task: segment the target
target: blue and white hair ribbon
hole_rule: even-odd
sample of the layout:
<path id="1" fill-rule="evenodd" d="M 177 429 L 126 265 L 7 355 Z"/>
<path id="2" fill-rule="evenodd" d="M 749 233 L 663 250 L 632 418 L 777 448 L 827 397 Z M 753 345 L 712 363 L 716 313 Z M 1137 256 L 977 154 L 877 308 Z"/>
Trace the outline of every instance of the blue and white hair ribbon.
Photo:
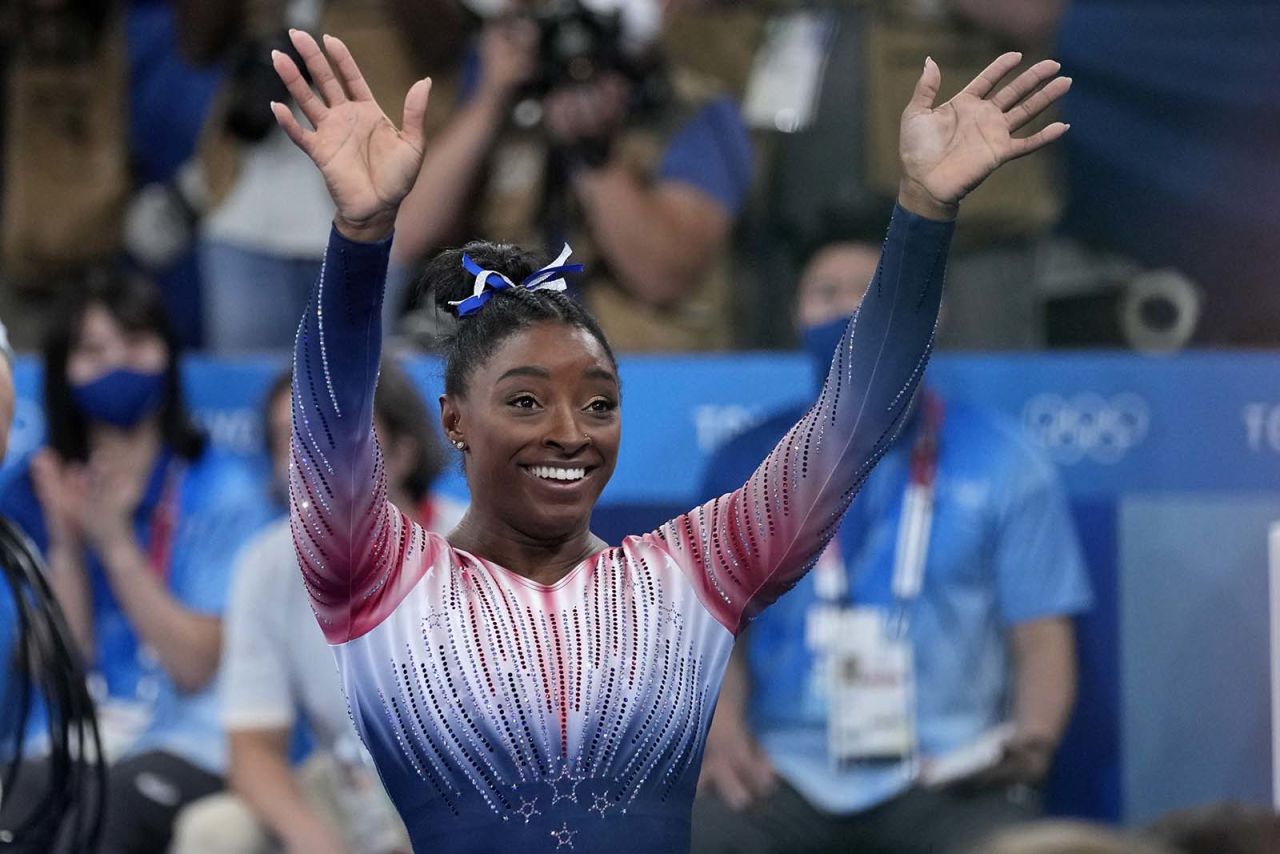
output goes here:
<path id="1" fill-rule="evenodd" d="M 450 305 L 455 306 L 459 317 L 470 315 L 480 310 L 497 291 L 519 287 L 529 290 L 546 290 L 563 291 L 568 288 L 563 274 L 582 272 L 585 267 L 581 264 L 567 264 L 573 250 L 566 243 L 559 255 L 554 261 L 529 275 L 518 286 L 502 273 L 484 269 L 465 253 L 462 259 L 464 268 L 475 276 L 475 286 L 472 296 L 459 301 L 449 301 Z"/>

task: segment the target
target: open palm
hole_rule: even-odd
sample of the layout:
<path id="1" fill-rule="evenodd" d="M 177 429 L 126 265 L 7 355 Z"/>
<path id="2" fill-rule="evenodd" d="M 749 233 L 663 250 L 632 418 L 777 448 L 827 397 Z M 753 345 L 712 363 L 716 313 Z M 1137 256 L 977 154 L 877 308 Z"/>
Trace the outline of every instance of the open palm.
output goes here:
<path id="1" fill-rule="evenodd" d="M 416 180 L 424 153 L 423 125 L 431 81 L 416 81 L 405 97 L 402 130 L 398 130 L 377 104 L 352 55 L 340 39 L 324 36 L 329 59 L 310 35 L 295 29 L 289 35 L 307 67 L 318 93 L 309 86 L 290 57 L 279 51 L 273 53 L 274 68 L 314 130 L 304 130 L 287 106 L 273 102 L 272 109 L 278 122 L 295 144 L 311 158 L 323 175 L 337 211 L 338 220 L 356 228 L 394 219 L 395 211 Z M 340 82 L 330 62 L 342 77 Z"/>
<path id="2" fill-rule="evenodd" d="M 900 131 L 900 153 L 904 182 L 943 207 L 952 207 L 1002 164 L 1030 153 L 1061 137 L 1069 126 L 1057 121 L 1027 138 L 1014 138 L 1013 133 L 1033 120 L 1070 89 L 1070 78 L 1056 76 L 1061 65 L 1053 60 L 1044 60 L 1029 68 L 1004 87 L 996 88 L 1002 79 L 1018 65 L 1022 54 L 1009 52 L 999 57 L 952 99 L 939 107 L 933 107 L 942 78 L 936 64 L 929 58 L 911 100 L 903 114 Z"/>

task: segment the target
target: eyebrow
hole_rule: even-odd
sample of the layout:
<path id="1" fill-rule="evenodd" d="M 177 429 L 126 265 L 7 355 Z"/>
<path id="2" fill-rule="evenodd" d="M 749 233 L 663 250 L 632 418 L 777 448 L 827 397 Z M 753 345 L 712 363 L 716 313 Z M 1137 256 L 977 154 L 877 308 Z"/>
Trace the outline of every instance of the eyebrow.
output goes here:
<path id="1" fill-rule="evenodd" d="M 535 366 L 520 366 L 507 371 L 499 377 L 497 381 L 500 382 L 510 377 L 517 376 L 529 376 L 541 378 L 550 378 L 550 372 L 543 368 Z"/>
<path id="2" fill-rule="evenodd" d="M 505 372 L 498 378 L 497 382 L 501 382 L 508 378 L 516 376 L 528 376 L 545 379 L 549 379 L 551 375 L 547 369 L 537 366 L 529 365 L 512 368 Z M 591 367 L 584 370 L 583 376 L 592 379 L 600 379 L 617 383 L 616 378 L 613 373 L 598 367 Z"/>

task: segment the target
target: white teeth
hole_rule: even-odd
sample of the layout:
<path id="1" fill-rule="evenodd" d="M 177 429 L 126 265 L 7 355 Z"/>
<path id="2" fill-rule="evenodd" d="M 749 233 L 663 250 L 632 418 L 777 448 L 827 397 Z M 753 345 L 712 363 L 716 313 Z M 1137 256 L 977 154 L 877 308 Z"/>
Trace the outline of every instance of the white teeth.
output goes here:
<path id="1" fill-rule="evenodd" d="M 531 466 L 527 468 L 535 477 L 563 481 L 574 481 L 582 479 L 586 473 L 585 468 L 565 468 L 546 466 Z"/>

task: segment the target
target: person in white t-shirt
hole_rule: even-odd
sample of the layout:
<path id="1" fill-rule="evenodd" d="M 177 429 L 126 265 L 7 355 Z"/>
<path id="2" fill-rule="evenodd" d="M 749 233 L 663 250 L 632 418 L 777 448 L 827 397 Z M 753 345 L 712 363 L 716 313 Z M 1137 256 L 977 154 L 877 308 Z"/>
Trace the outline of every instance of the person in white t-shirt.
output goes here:
<path id="1" fill-rule="evenodd" d="M 286 851 L 319 854 L 347 851 L 374 854 L 410 849 L 403 830 L 351 726 L 332 656 L 319 627 L 302 584 L 287 517 L 255 537 L 240 555 L 226 618 L 223 653 L 224 682 L 222 719 L 230 740 L 229 793 L 198 801 L 180 816 L 171 852 L 207 854 Z M 463 507 L 432 492 L 432 484 L 443 465 L 443 452 L 422 399 L 402 370 L 384 362 L 375 399 L 375 423 L 385 458 L 389 498 L 403 511 L 433 531 L 448 532 L 461 517 Z M 289 375 L 280 378 L 267 397 L 267 428 L 278 489 L 287 489 L 290 433 Z M 314 748 L 298 769 L 289 764 L 291 737 L 298 719 L 305 720 Z"/>

